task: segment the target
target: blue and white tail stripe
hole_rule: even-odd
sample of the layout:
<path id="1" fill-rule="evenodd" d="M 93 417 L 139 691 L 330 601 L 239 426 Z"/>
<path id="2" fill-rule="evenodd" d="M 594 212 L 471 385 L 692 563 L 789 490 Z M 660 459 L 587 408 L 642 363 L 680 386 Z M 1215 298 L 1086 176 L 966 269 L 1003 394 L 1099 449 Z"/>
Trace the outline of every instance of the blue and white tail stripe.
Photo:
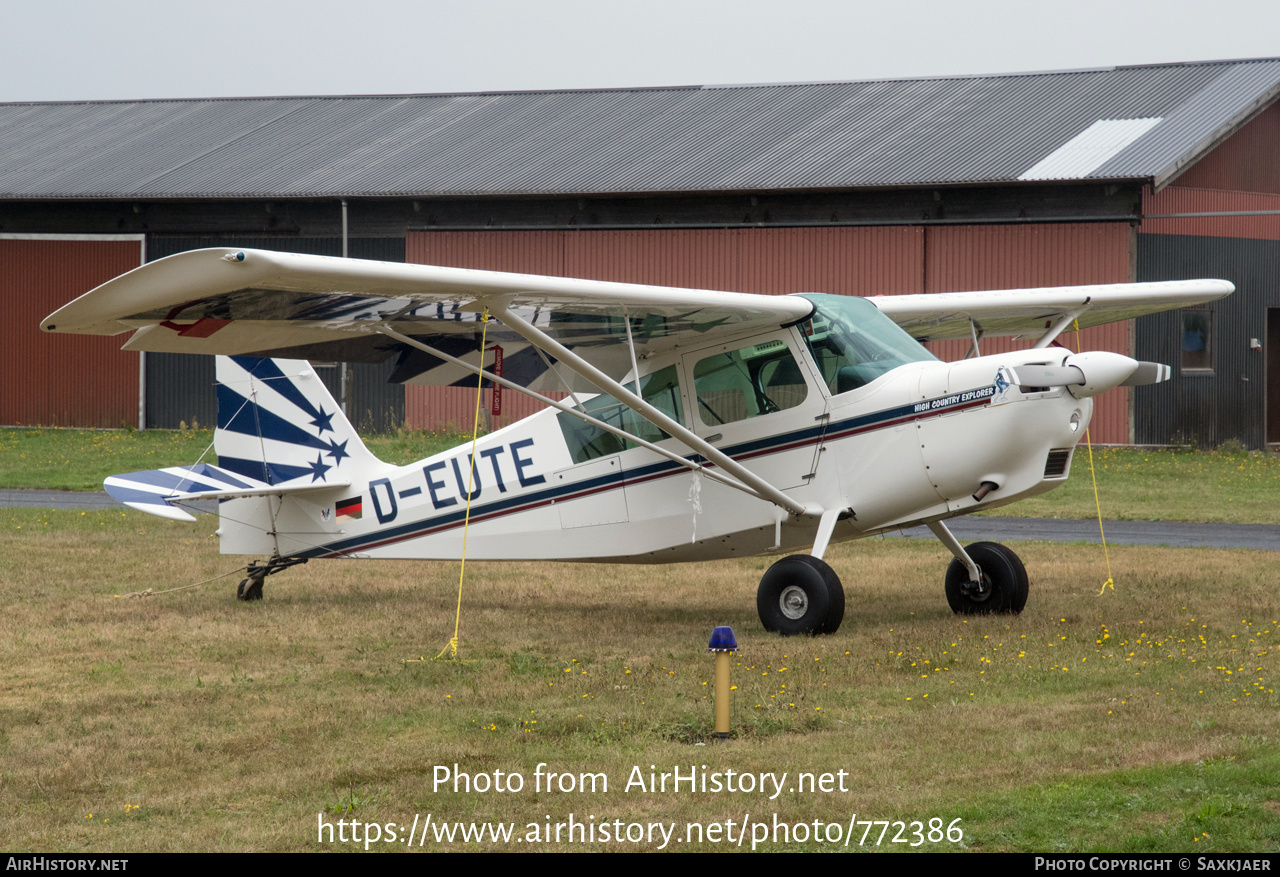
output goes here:
<path id="1" fill-rule="evenodd" d="M 193 466 L 144 471 L 112 476 L 105 479 L 104 486 L 109 495 L 129 507 L 174 520 L 194 521 L 195 517 L 178 507 L 170 504 L 169 499 L 190 494 L 229 490 L 252 489 L 261 485 L 257 481 L 240 477 L 235 473 L 207 464 L 198 464 Z"/>
<path id="2" fill-rule="evenodd" d="M 218 356 L 217 360 L 218 427 L 214 439 L 220 467 L 271 485 L 303 479 L 312 484 L 351 480 L 352 471 L 366 463 L 379 463 L 365 447 L 311 365 L 305 361 Z"/>

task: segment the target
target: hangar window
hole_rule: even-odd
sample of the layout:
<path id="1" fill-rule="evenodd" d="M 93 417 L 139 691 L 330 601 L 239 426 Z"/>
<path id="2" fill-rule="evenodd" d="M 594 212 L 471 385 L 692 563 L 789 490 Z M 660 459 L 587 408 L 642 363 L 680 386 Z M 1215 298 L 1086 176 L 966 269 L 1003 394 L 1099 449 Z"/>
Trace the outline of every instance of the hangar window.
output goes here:
<path id="1" fill-rule="evenodd" d="M 611 455 L 636 446 L 635 444 L 570 414 L 561 412 L 558 419 L 570 453 L 575 463 L 581 463 L 591 459 Z M 610 395 L 600 394 L 585 401 L 583 405 L 588 415 L 650 442 L 658 442 L 670 436 Z M 641 394 L 643 399 L 677 422 L 683 423 L 677 366 L 673 364 L 641 378 Z"/>
<path id="2" fill-rule="evenodd" d="M 1181 322 L 1181 371 L 1208 373 L 1213 371 L 1213 311 L 1203 310 L 1183 310 Z"/>

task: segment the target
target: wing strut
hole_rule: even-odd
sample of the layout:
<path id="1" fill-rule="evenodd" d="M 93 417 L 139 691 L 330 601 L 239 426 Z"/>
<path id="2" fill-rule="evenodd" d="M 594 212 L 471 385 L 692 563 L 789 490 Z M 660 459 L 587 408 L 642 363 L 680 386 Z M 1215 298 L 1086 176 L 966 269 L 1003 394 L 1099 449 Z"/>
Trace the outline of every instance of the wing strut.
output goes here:
<path id="1" fill-rule="evenodd" d="M 781 507 L 795 515 L 821 515 L 821 508 L 798 502 L 762 479 L 654 406 L 643 400 L 561 344 L 514 313 L 504 303 L 490 309 L 502 322 L 534 345 L 541 348 L 599 388 L 625 404 L 637 413 L 755 491 L 760 497 Z"/>
<path id="2" fill-rule="evenodd" d="M 969 350 L 963 358 L 968 359 L 975 356 L 981 356 L 979 348 L 980 339 L 984 336 L 985 331 L 979 330 L 974 320 L 970 316 L 969 323 L 972 340 L 971 346 Z"/>
<path id="3" fill-rule="evenodd" d="M 585 413 L 580 403 L 575 408 L 531 390 L 513 381 L 503 378 L 418 340 L 402 334 L 385 326 L 379 326 L 377 331 L 401 342 L 417 348 L 494 382 L 513 390 L 661 455 L 693 471 L 699 472 L 725 485 L 766 501 L 771 501 L 753 489 L 719 472 L 713 470 Z M 576 396 L 572 391 L 567 391 L 576 404 Z M 536 349 L 545 357 L 541 349 Z"/>
<path id="4" fill-rule="evenodd" d="M 1069 326 L 1087 310 L 1091 297 L 1088 297 L 1081 306 L 1065 313 L 1032 345 L 1032 349 L 1039 349 L 1046 348 Z"/>

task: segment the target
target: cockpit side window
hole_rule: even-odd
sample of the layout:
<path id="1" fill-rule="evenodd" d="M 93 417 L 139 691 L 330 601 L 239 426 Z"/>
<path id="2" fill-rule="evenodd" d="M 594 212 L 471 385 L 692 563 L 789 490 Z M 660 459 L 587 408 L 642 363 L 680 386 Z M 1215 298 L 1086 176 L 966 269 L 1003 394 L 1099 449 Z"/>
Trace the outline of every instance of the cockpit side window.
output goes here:
<path id="1" fill-rule="evenodd" d="M 938 361 L 935 357 L 869 302 L 854 296 L 804 295 L 818 306 L 810 320 L 798 326 L 825 382 L 833 395 L 849 392 L 870 383 L 892 369 L 909 362 Z"/>
<path id="2" fill-rule="evenodd" d="M 694 368 L 694 387 L 699 419 L 705 424 L 712 427 L 791 408 L 801 404 L 807 395 L 807 386 L 800 368 L 791 351 L 783 341 L 776 340 L 711 355 L 698 360 Z"/>

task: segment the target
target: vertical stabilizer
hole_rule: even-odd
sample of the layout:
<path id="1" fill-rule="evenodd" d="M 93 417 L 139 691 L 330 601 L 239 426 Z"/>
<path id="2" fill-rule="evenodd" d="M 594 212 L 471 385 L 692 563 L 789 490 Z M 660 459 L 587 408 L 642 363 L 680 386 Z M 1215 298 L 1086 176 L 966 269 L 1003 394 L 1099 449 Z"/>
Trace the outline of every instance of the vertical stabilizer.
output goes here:
<path id="1" fill-rule="evenodd" d="M 342 480 L 354 482 L 368 476 L 368 471 L 386 466 L 369 452 L 317 374 L 307 361 L 218 356 L 216 366 L 218 413 L 215 447 L 221 468 L 268 484 L 278 484 L 307 476 L 311 483 Z"/>

